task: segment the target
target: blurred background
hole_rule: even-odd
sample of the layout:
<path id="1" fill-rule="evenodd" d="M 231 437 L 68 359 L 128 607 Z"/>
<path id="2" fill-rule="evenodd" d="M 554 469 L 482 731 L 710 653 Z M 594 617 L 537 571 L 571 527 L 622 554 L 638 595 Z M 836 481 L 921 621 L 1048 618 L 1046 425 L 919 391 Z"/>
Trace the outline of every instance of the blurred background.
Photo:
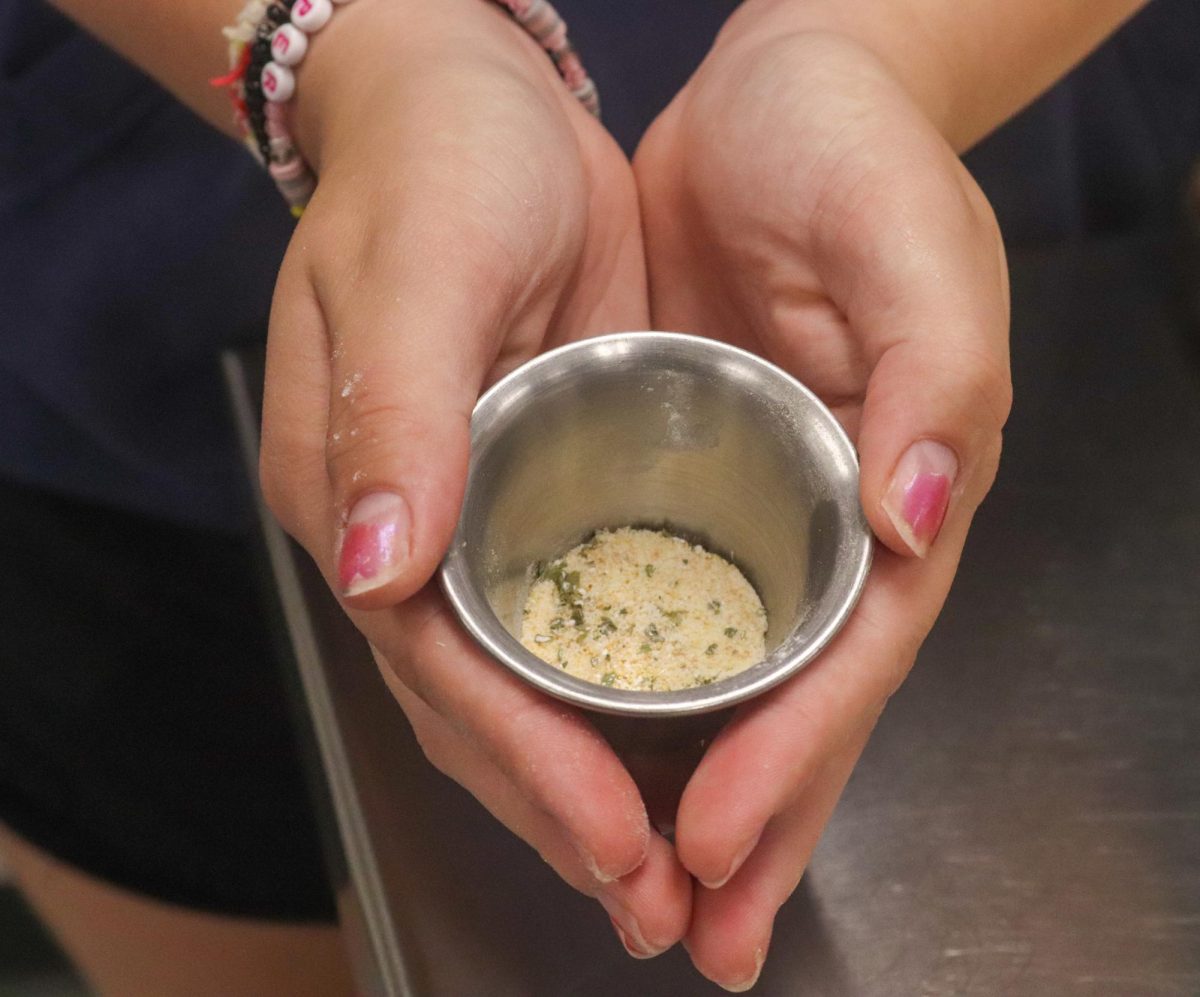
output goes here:
<path id="1" fill-rule="evenodd" d="M 40 926 L 17 893 L 0 856 L 0 997 L 82 997 L 86 992 L 53 941 Z"/>

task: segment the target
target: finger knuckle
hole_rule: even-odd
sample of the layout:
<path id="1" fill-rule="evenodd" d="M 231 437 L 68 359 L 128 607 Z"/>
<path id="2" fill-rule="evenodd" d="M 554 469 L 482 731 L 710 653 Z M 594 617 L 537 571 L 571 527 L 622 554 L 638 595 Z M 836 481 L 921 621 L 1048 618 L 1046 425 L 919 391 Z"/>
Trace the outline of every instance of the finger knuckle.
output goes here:
<path id="1" fill-rule="evenodd" d="M 976 410 L 982 414 L 984 424 L 989 432 L 998 432 L 1008 420 L 1013 402 L 1013 388 L 1007 359 L 989 351 L 975 355 L 973 363 L 963 366 L 963 376 L 969 399 L 973 399 Z"/>
<path id="2" fill-rule="evenodd" d="M 998 433 L 1008 419 L 1013 401 L 1013 390 L 1007 355 L 990 347 L 972 343 L 961 343 L 953 346 L 941 345 L 936 360 L 930 365 L 938 371 L 949 405 L 966 417 L 966 424 L 981 429 L 988 434 Z"/>
<path id="3" fill-rule="evenodd" d="M 427 422 L 415 416 L 405 404 L 396 400 L 373 397 L 370 388 L 365 388 L 358 398 L 347 398 L 347 404 L 335 407 L 325 445 L 325 460 L 331 479 L 343 489 L 353 490 L 352 486 L 369 475 L 382 461 L 392 461 L 407 452 L 428 452 L 435 431 Z"/>

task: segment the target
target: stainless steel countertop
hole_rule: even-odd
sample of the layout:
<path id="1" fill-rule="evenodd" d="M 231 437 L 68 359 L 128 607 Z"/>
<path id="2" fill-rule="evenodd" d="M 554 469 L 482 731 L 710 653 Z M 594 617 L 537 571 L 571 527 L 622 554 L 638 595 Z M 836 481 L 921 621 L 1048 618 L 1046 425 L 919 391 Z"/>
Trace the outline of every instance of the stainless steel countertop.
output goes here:
<path id="1" fill-rule="evenodd" d="M 1162 246 L 1116 243 L 1014 261 L 1014 348 L 1017 400 L 999 481 L 979 516 L 952 596 L 909 681 L 889 706 L 798 891 L 782 911 L 757 995 L 1197 995 L 1200 984 L 1200 378 L 1169 296 L 1172 261 Z M 332 841 L 346 928 L 366 993 L 466 997 L 716 994 L 678 949 L 645 964 L 626 957 L 598 906 L 573 892 L 466 794 L 427 765 L 365 650 L 302 555 L 269 528 L 268 540 L 340 835 Z M 250 436 L 252 365 L 240 381 L 243 427 Z"/>

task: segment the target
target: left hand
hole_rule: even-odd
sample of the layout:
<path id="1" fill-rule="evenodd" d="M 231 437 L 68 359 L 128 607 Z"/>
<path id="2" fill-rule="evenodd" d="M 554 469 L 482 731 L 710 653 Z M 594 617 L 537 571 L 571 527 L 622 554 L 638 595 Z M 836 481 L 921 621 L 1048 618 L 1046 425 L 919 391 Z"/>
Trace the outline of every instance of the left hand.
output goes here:
<path id="1" fill-rule="evenodd" d="M 749 989 L 762 966 L 777 910 L 794 890 L 883 705 L 904 679 L 949 590 L 972 516 L 994 479 L 1009 405 L 1007 276 L 1001 239 L 988 203 L 947 143 L 884 64 L 856 42 L 828 33 L 772 34 L 757 27 L 751 3 L 731 19 L 702 67 L 648 133 L 634 161 L 642 198 L 654 327 L 708 335 L 759 352 L 794 374 L 822 397 L 856 441 L 861 461 L 861 500 L 880 543 L 865 593 L 846 627 L 816 662 L 784 685 L 741 708 L 709 750 L 685 790 L 676 821 L 678 855 L 697 882 L 687 945 L 699 971 L 731 990 Z"/>

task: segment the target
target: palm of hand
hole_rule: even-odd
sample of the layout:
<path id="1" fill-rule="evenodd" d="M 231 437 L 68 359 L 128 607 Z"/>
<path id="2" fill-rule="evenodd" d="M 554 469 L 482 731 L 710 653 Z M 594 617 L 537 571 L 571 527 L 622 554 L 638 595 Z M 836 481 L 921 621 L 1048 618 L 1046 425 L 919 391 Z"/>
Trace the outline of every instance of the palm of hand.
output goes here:
<path id="1" fill-rule="evenodd" d="M 938 262 L 944 242 L 965 243 L 982 256 L 978 267 L 995 270 L 1001 251 L 986 200 L 948 146 L 880 66 L 858 48 L 826 38 L 788 39 L 728 58 L 710 60 L 648 133 L 637 155 L 655 326 L 693 331 L 758 351 L 802 379 L 833 409 L 854 436 L 873 368 L 899 337 L 871 318 Z"/>

